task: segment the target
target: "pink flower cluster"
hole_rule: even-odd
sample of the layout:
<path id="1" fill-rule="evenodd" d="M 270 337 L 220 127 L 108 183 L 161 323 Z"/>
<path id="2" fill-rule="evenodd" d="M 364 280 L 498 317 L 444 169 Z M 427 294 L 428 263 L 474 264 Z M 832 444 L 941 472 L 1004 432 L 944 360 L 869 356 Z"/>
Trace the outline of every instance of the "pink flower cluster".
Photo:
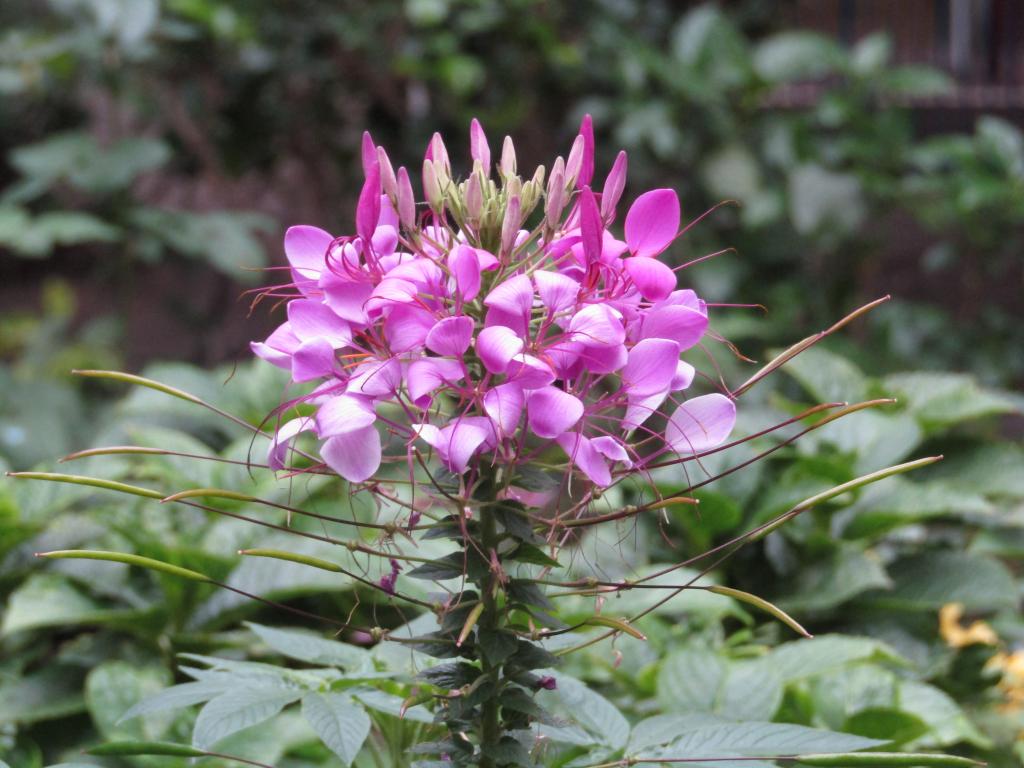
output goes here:
<path id="1" fill-rule="evenodd" d="M 588 115 L 568 156 L 524 182 L 516 173 L 514 148 L 507 138 L 496 167 L 479 122 L 471 124 L 472 171 L 465 182 L 453 180 L 447 151 L 438 135 L 430 142 L 423 168 L 424 204 L 417 204 L 405 167 L 394 172 L 386 153 L 364 136 L 363 161 L 366 178 L 356 211 L 356 235 L 336 237 L 312 225 L 291 227 L 284 240 L 291 273 L 286 321 L 263 342 L 252 343 L 255 354 L 291 372 L 294 382 L 319 382 L 306 401 L 316 404 L 316 415 L 296 417 L 279 425 L 269 455 L 272 468 L 284 467 L 292 438 L 306 430 L 317 434 L 321 459 L 342 477 L 357 483 L 375 476 L 382 462 L 382 432 L 405 450 L 394 458 L 411 461 L 414 450 L 434 453 L 452 473 L 463 474 L 481 460 L 507 466 L 532 462 L 554 443 L 560 447 L 567 467 L 575 467 L 597 486 L 608 486 L 617 472 L 639 469 L 668 450 L 687 457 L 725 442 L 735 423 L 734 401 L 719 392 L 686 399 L 696 369 L 681 356 L 700 342 L 708 327 L 708 307 L 692 290 L 679 288 L 674 270 L 658 259 L 680 234 L 680 203 L 673 189 L 656 189 L 640 195 L 626 212 L 621 239 L 611 229 L 625 184 L 627 155 L 620 153 L 598 194 L 591 186 L 594 169 L 593 133 Z"/>

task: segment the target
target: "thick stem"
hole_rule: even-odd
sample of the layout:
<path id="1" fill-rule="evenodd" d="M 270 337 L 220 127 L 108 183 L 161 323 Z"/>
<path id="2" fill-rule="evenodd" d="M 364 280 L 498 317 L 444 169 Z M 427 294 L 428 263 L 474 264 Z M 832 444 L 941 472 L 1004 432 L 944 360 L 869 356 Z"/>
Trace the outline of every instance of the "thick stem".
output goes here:
<path id="1" fill-rule="evenodd" d="M 502 664 L 490 664 L 485 654 L 480 653 L 482 670 L 491 683 L 493 693 L 481 706 L 480 743 L 483 754 L 480 764 L 483 768 L 494 768 L 494 762 L 487 754 L 500 740 L 502 736 L 498 699 L 502 679 Z M 477 582 L 484 608 L 478 625 L 481 630 L 493 631 L 499 629 L 501 622 L 498 597 L 500 587 L 500 574 L 489 568 L 487 575 Z M 495 563 L 498 541 L 497 525 L 491 504 L 483 504 L 479 506 L 481 542 L 484 553 Z M 493 501 L 495 486 L 492 478 L 486 478 L 480 485 L 476 495 L 479 500 Z"/>

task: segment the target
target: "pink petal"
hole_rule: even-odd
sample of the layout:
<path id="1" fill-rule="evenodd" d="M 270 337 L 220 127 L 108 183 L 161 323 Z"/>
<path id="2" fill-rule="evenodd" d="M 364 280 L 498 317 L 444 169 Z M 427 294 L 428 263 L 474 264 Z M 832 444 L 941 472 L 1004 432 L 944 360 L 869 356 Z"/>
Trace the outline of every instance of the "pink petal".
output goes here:
<path id="1" fill-rule="evenodd" d="M 254 354 L 278 367 L 288 370 L 291 368 L 292 353 L 302 344 L 292 331 L 289 322 L 285 322 L 272 332 L 265 342 L 251 342 L 250 347 Z"/>
<path id="2" fill-rule="evenodd" d="M 328 307 L 318 301 L 306 299 L 298 299 L 288 303 L 287 312 L 291 329 L 295 336 L 302 341 L 320 338 L 330 342 L 335 350 L 348 346 L 352 340 L 351 327 Z"/>
<path id="3" fill-rule="evenodd" d="M 439 444 L 435 446 L 441 453 L 450 470 L 458 474 L 465 472 L 472 457 L 488 438 L 488 432 L 483 426 L 463 419 L 448 425 L 440 431 Z"/>
<path id="4" fill-rule="evenodd" d="M 583 137 L 583 149 L 581 165 L 577 180 L 577 186 L 582 187 L 590 184 L 594 174 L 595 144 L 591 114 L 585 114 L 582 119 L 579 131 L 579 135 Z"/>
<path id="5" fill-rule="evenodd" d="M 678 233 L 680 221 L 680 208 L 678 196 L 673 189 L 656 189 L 643 194 L 635 200 L 625 219 L 625 240 L 634 256 L 656 256 L 672 242 Z"/>
<path id="6" fill-rule="evenodd" d="M 313 226 L 300 225 L 291 227 L 285 232 L 284 245 L 286 256 L 292 268 L 293 279 L 301 292 L 306 293 L 314 287 L 321 274 L 326 268 L 326 255 L 334 239 L 328 232 Z"/>
<path id="7" fill-rule="evenodd" d="M 373 253 L 379 256 L 384 255 L 389 255 L 395 252 L 398 240 L 397 230 L 394 226 L 387 224 L 377 225 L 371 240 Z M 390 203 L 387 197 L 382 197 L 382 219 L 385 207 L 390 209 Z"/>
<path id="8" fill-rule="evenodd" d="M 524 347 L 524 341 L 516 332 L 509 328 L 501 325 L 495 325 L 484 329 L 478 334 L 475 344 L 476 352 L 487 370 L 492 373 L 501 373 L 505 371 L 509 363 Z"/>
<path id="9" fill-rule="evenodd" d="M 681 351 L 685 351 L 699 342 L 708 326 L 708 316 L 688 307 L 679 305 L 673 305 L 653 309 L 645 314 L 641 327 L 642 338 L 655 338 L 670 339 L 678 342 Z"/>
<path id="10" fill-rule="evenodd" d="M 434 325 L 427 334 L 425 341 L 426 347 L 439 355 L 460 356 L 469 348 L 475 323 L 469 316 L 457 316 L 445 318 Z"/>
<path id="11" fill-rule="evenodd" d="M 345 279 L 331 272 L 325 271 L 321 276 L 319 283 L 323 294 L 323 302 L 337 315 L 347 321 L 361 326 L 367 324 L 368 320 L 365 306 L 375 287 L 369 282 L 356 282 Z"/>
<path id="12" fill-rule="evenodd" d="M 503 282 L 490 291 L 484 301 L 487 306 L 502 310 L 513 315 L 528 316 L 533 303 L 533 287 L 528 277 L 524 275 L 517 275 Z"/>
<path id="13" fill-rule="evenodd" d="M 582 247 L 586 264 L 592 264 L 601 260 L 603 245 L 603 236 L 604 230 L 599 209 L 594 195 L 589 187 L 584 186 L 579 196 L 579 211 Z"/>
<path id="14" fill-rule="evenodd" d="M 673 392 L 683 390 L 690 386 L 695 376 L 696 371 L 694 367 L 685 361 L 680 360 L 677 364 L 677 369 L 675 375 L 670 383 L 669 389 Z"/>
<path id="15" fill-rule="evenodd" d="M 578 398 L 553 386 L 546 386 L 530 393 L 527 403 L 527 410 L 530 429 L 537 435 L 544 438 L 554 438 L 566 432 L 576 424 L 584 413 L 584 407 Z"/>
<path id="16" fill-rule="evenodd" d="M 622 371 L 623 388 L 629 389 L 630 395 L 644 396 L 667 390 L 676 373 L 679 360 L 679 345 L 675 341 L 664 339 L 644 339 L 639 342 L 629 351 L 628 361 Z"/>
<path id="17" fill-rule="evenodd" d="M 345 434 L 368 426 L 374 423 L 376 419 L 372 404 L 369 398 L 345 394 L 340 394 L 329 397 L 319 408 L 315 418 L 318 435 L 322 438 Z"/>
<path id="18" fill-rule="evenodd" d="M 675 273 L 668 266 L 654 258 L 641 256 L 626 259 L 622 264 L 644 299 L 654 302 L 666 299 L 676 287 L 677 281 Z"/>
<path id="19" fill-rule="evenodd" d="M 506 372 L 510 380 L 514 380 L 525 390 L 537 389 L 551 384 L 555 379 L 555 375 L 547 363 L 533 356 L 525 354 L 518 354 L 509 362 Z"/>
<path id="20" fill-rule="evenodd" d="M 519 423 L 524 403 L 524 395 L 522 387 L 517 382 L 508 382 L 489 389 L 483 397 L 483 407 L 488 416 L 493 419 L 501 433 L 508 435 L 514 433 Z"/>
<path id="21" fill-rule="evenodd" d="M 604 456 L 611 460 L 621 462 L 628 466 L 632 466 L 632 462 L 625 447 L 620 441 L 613 437 L 609 436 L 599 436 L 591 440 L 591 443 L 596 450 Z"/>
<path id="22" fill-rule="evenodd" d="M 533 277 L 541 302 L 552 312 L 559 312 L 567 309 L 575 305 L 580 289 L 579 283 L 566 275 L 559 273 L 541 270 L 534 273 Z"/>
<path id="23" fill-rule="evenodd" d="M 382 454 L 380 437 L 375 427 L 369 426 L 341 436 L 328 438 L 320 448 L 320 455 L 330 468 L 350 482 L 361 482 L 372 476 L 379 468 Z"/>
<path id="24" fill-rule="evenodd" d="M 576 341 L 586 346 L 611 346 L 623 344 L 625 338 L 625 331 L 620 317 L 616 311 L 605 304 L 589 304 L 574 315 L 570 321 L 568 330 L 571 340 Z"/>
<path id="25" fill-rule="evenodd" d="M 567 433 L 559 436 L 556 440 L 572 461 L 592 482 L 599 486 L 604 487 L 611 484 L 611 476 L 606 462 L 602 456 L 589 439 L 576 433 Z"/>
<path id="26" fill-rule="evenodd" d="M 347 388 L 349 393 L 358 394 L 376 397 L 395 394 L 401 383 L 401 365 L 397 359 L 391 358 L 382 361 L 374 360 L 362 364 L 356 368 Z"/>
<path id="27" fill-rule="evenodd" d="M 724 443 L 734 427 L 736 418 L 736 408 L 733 401 L 721 394 L 715 393 L 691 399 L 680 405 L 670 418 L 666 427 L 665 436 L 666 443 L 676 452 L 682 454 L 692 454 L 708 450 Z"/>
<path id="28" fill-rule="evenodd" d="M 462 365 L 459 361 L 436 358 L 422 358 L 410 364 L 405 376 L 406 388 L 410 399 L 417 407 L 426 408 L 431 404 L 434 394 L 445 385 L 457 382 L 463 377 L 463 370 Z"/>
<path id="29" fill-rule="evenodd" d="M 611 221 L 614 216 L 616 206 L 621 198 L 625 186 L 627 169 L 627 156 L 625 151 L 620 151 L 611 170 L 606 178 L 601 197 L 601 215 L 605 221 Z"/>
<path id="30" fill-rule="evenodd" d="M 613 372 L 623 367 L 628 362 L 628 354 L 623 344 L 605 346 L 593 345 L 583 347 L 579 356 L 579 361 L 586 370 L 592 373 L 604 374 Z"/>
<path id="31" fill-rule="evenodd" d="M 376 152 L 374 152 L 372 162 L 367 170 L 366 178 L 359 197 L 356 213 L 356 232 L 365 244 L 370 242 L 380 215 L 381 187 L 379 166 L 376 159 Z"/>
<path id="32" fill-rule="evenodd" d="M 316 337 L 302 343 L 293 354 L 291 360 L 292 378 L 294 382 L 298 383 L 332 375 L 337 370 L 337 361 L 333 345 L 326 339 Z"/>
<path id="33" fill-rule="evenodd" d="M 369 318 L 376 318 L 385 315 L 398 306 L 411 303 L 418 292 L 417 286 L 410 281 L 394 278 L 384 278 L 375 288 L 364 304 L 364 308 Z"/>
<path id="34" fill-rule="evenodd" d="M 491 327 L 498 326 L 507 328 L 513 330 L 518 337 L 525 338 L 528 331 L 528 322 L 529 318 L 527 315 L 510 313 L 496 307 L 489 307 L 485 316 L 485 327 Z"/>
<path id="35" fill-rule="evenodd" d="M 300 417 L 290 420 L 279 427 L 273 437 L 268 453 L 267 463 L 271 469 L 276 470 L 282 469 L 286 464 L 287 456 L 292 439 L 302 432 L 313 430 L 315 425 L 314 419 L 310 417 Z"/>
<path id="36" fill-rule="evenodd" d="M 623 428 L 628 430 L 638 428 L 649 418 L 656 413 L 668 394 L 667 390 L 643 396 L 629 396 L 627 408 L 622 421 Z"/>
<path id="37" fill-rule="evenodd" d="M 426 310 L 414 305 L 397 306 L 387 318 L 384 324 L 384 329 L 392 352 L 404 352 L 421 347 L 425 344 L 428 334 L 435 326 L 434 316 Z"/>
<path id="38" fill-rule="evenodd" d="M 448 261 L 449 268 L 453 274 L 458 291 L 464 301 L 472 301 L 479 293 L 481 282 L 481 266 L 475 249 L 467 245 L 460 245 L 449 254 Z"/>
<path id="39" fill-rule="evenodd" d="M 489 146 L 485 135 L 481 125 L 477 119 L 473 117 L 470 127 L 470 147 L 471 157 L 480 162 L 486 175 L 490 175 L 491 163 L 491 155 Z"/>
<path id="40" fill-rule="evenodd" d="M 361 154 L 362 168 L 366 178 L 370 175 L 372 167 L 377 164 L 377 150 L 369 131 L 364 131 L 361 138 Z"/>

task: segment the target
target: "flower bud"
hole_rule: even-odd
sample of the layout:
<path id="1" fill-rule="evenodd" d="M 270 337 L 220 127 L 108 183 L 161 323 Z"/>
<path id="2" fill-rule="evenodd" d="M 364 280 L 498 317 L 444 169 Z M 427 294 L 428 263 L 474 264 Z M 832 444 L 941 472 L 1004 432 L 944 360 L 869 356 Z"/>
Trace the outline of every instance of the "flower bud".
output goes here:
<path id="1" fill-rule="evenodd" d="M 620 151 L 605 181 L 602 193 L 601 206 L 601 216 L 607 222 L 613 218 L 617 204 L 621 197 L 625 186 L 627 166 L 627 156 L 625 151 Z"/>
<path id="2" fill-rule="evenodd" d="M 501 248 L 502 254 L 507 254 L 511 252 L 514 245 L 515 239 L 521 224 L 521 212 L 520 199 L 517 195 L 509 198 L 502 224 L 501 235 Z"/>
<path id="3" fill-rule="evenodd" d="M 404 166 L 399 168 L 397 176 L 397 206 L 399 218 L 402 226 L 411 231 L 416 228 L 415 199 L 408 173 Z"/>
<path id="4" fill-rule="evenodd" d="M 434 161 L 438 166 L 436 170 L 439 178 L 443 173 L 450 177 L 451 168 L 449 158 L 446 147 L 440 134 L 435 132 L 430 141 L 426 155 L 426 159 Z"/>
<path id="5" fill-rule="evenodd" d="M 423 182 L 424 194 L 431 209 L 436 213 L 441 213 L 444 208 L 444 200 L 441 185 L 439 181 L 435 162 L 428 159 L 423 163 Z"/>
<path id="6" fill-rule="evenodd" d="M 501 174 L 507 177 L 515 176 L 517 171 L 517 163 L 515 149 L 511 137 L 506 136 L 503 141 L 500 165 L 499 167 Z"/>
<path id="7" fill-rule="evenodd" d="M 387 154 L 383 147 L 377 147 L 377 160 L 379 167 L 381 186 L 383 191 L 393 202 L 397 200 L 397 183 L 393 167 Z"/>
<path id="8" fill-rule="evenodd" d="M 484 202 L 479 173 L 474 171 L 470 176 L 465 185 L 465 206 L 468 219 L 474 227 L 478 227 L 482 215 Z"/>
<path id="9" fill-rule="evenodd" d="M 473 117 L 470 127 L 470 142 L 471 156 L 474 161 L 478 161 L 483 168 L 485 178 L 490 175 L 491 165 L 491 155 L 489 146 L 485 135 L 481 125 L 477 119 Z"/>
<path id="10" fill-rule="evenodd" d="M 568 187 L 573 187 L 580 173 L 583 161 L 584 147 L 585 142 L 583 135 L 578 135 L 573 144 L 566 162 L 565 179 Z"/>
<path id="11" fill-rule="evenodd" d="M 556 167 L 549 178 L 545 207 L 546 225 L 553 230 L 558 229 L 566 200 L 566 193 L 564 179 L 564 171 L 558 166 L 562 158 L 558 158 L 555 163 Z"/>

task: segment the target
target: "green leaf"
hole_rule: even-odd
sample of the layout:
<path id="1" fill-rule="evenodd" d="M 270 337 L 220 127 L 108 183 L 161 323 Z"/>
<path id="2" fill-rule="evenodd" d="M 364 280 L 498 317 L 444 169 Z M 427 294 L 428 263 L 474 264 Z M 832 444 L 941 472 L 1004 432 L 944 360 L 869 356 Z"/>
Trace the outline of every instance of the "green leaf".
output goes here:
<path id="1" fill-rule="evenodd" d="M 948 603 L 961 602 L 970 610 L 995 610 L 1014 607 L 1017 603 L 1017 586 L 1011 573 L 997 560 L 977 554 L 949 551 L 933 551 L 910 556 L 897 561 L 888 568 L 894 584 L 892 591 L 872 594 L 870 601 L 907 610 L 933 611 Z"/>
<path id="2" fill-rule="evenodd" d="M 35 573 L 9 596 L 0 634 L 7 635 L 30 629 L 55 626 L 60 627 L 103 622 L 116 617 L 130 615 L 128 611 L 107 609 L 74 587 L 67 579 L 53 573 Z"/>
<path id="3" fill-rule="evenodd" d="M 830 171 L 819 165 L 811 163 L 798 166 L 791 171 L 788 186 L 790 218 L 796 231 L 802 235 L 807 235 L 827 228 L 840 234 L 853 232 L 862 224 L 867 212 L 865 199 L 860 181 L 852 174 Z"/>
<path id="4" fill-rule="evenodd" d="M 168 687 L 139 701 L 122 714 L 118 722 L 122 722 L 136 717 L 163 711 L 180 709 L 208 701 L 229 690 L 233 684 L 223 679 L 188 682 Z"/>
<path id="5" fill-rule="evenodd" d="M 842 728 L 846 732 L 890 742 L 894 746 L 904 745 L 927 732 L 928 728 L 927 724 L 912 714 L 893 707 L 869 707 L 856 712 L 847 719 Z"/>
<path id="6" fill-rule="evenodd" d="M 512 553 L 507 556 L 507 559 L 536 565 L 560 568 L 561 564 L 535 545 L 523 541 Z"/>
<path id="7" fill-rule="evenodd" d="M 328 748 L 338 756 L 346 766 L 351 765 L 369 734 L 371 722 L 364 709 L 358 705 L 346 694 L 317 694 L 305 695 L 302 700 L 302 710 L 303 716 Z"/>
<path id="8" fill-rule="evenodd" d="M 799 764 L 824 768 L 842 767 L 851 768 L 897 768 L 902 765 L 911 768 L 974 768 L 985 764 L 965 757 L 929 754 L 871 752 L 856 754 L 835 754 L 801 755 L 795 758 Z"/>
<path id="9" fill-rule="evenodd" d="M 977 520 L 994 517 L 997 508 L 979 493 L 961 487 L 957 484 L 939 481 L 913 482 L 895 477 L 890 483 L 866 489 L 860 498 L 842 513 L 841 535 L 847 539 L 877 537 L 899 527 L 938 517 L 948 517 Z"/>
<path id="10" fill-rule="evenodd" d="M 767 656 L 766 661 L 786 683 L 814 676 L 855 661 L 874 659 L 900 661 L 900 657 L 883 643 L 870 638 L 839 635 L 822 635 L 809 640 L 797 640 L 779 646 Z"/>
<path id="11" fill-rule="evenodd" d="M 676 740 L 683 732 L 706 726 L 719 724 L 727 721 L 717 716 L 705 713 L 693 714 L 664 714 L 646 718 L 632 727 L 625 754 L 634 755 L 650 748 L 666 744 Z"/>
<path id="12" fill-rule="evenodd" d="M 86 707 L 81 687 L 81 673 L 79 669 L 52 664 L 39 671 L 23 677 L 3 677 L 0 686 L 0 724 L 12 723 L 28 725 L 38 722 L 66 717 L 84 712 Z"/>
<path id="13" fill-rule="evenodd" d="M 855 545 L 845 545 L 837 549 L 821 562 L 805 565 L 796 573 L 794 585 L 782 592 L 786 597 L 780 597 L 778 603 L 787 610 L 796 611 L 824 610 L 836 607 L 869 590 L 889 587 L 893 584 L 875 553 L 863 551 Z"/>
<path id="14" fill-rule="evenodd" d="M 557 689 L 545 694 L 544 702 L 546 706 L 553 700 L 560 704 L 561 714 L 569 718 L 595 737 L 603 744 L 617 750 L 625 746 L 629 736 L 630 728 L 628 721 L 612 703 L 579 680 L 549 669 L 545 674 L 550 674 L 556 677 Z"/>
<path id="15" fill-rule="evenodd" d="M 303 691 L 296 689 L 289 689 L 278 686 L 269 685 L 261 687 L 239 687 L 218 696 L 207 703 L 199 713 L 193 733 L 193 745 L 203 749 L 208 749 L 232 734 L 272 718 L 281 712 L 284 707 L 302 697 Z"/>
<path id="16" fill-rule="evenodd" d="M 135 705 L 161 690 L 170 680 L 165 668 L 152 666 L 142 667 L 119 661 L 111 661 L 98 666 L 90 672 L 86 680 L 85 693 L 89 712 L 98 730 L 106 739 L 115 740 L 127 739 L 132 740 L 151 741 L 164 737 L 172 722 L 172 717 L 149 715 L 143 718 L 138 718 L 127 724 L 121 724 L 124 715 Z"/>
<path id="17" fill-rule="evenodd" d="M 787 363 L 783 369 L 785 373 L 793 377 L 813 398 L 821 402 L 859 402 L 867 399 L 869 392 L 869 382 L 862 372 L 845 357 L 831 352 L 819 345 L 805 350 Z"/>
<path id="18" fill-rule="evenodd" d="M 422 723 L 434 723 L 434 717 L 426 707 L 419 705 L 408 707 L 403 710 L 404 700 L 398 696 L 374 689 L 357 689 L 353 691 L 353 696 L 368 708 L 410 721 Z"/>
<path id="19" fill-rule="evenodd" d="M 888 376 L 883 380 L 884 387 L 906 402 L 914 416 L 927 428 L 938 429 L 987 416 L 1015 412 L 1016 408 L 1009 399 L 980 388 L 971 375 L 948 373 L 916 372 Z"/>
<path id="20" fill-rule="evenodd" d="M 689 758 L 744 757 L 771 757 L 779 755 L 795 755 L 808 750 L 838 752 L 847 752 L 879 746 L 885 742 L 855 735 L 821 730 L 793 724 L 762 722 L 743 722 L 698 726 L 686 731 L 677 739 L 649 756 L 685 755 Z"/>
<path id="21" fill-rule="evenodd" d="M 782 699 L 782 680 L 765 660 L 733 662 L 707 649 L 692 647 L 672 653 L 662 664 L 658 678 L 658 700 L 667 711 L 715 714 L 737 719 L 766 720 L 772 718 Z"/>
<path id="22" fill-rule="evenodd" d="M 810 32 L 798 31 L 777 34 L 765 40 L 757 46 L 754 55 L 754 68 L 759 76 L 768 82 L 785 82 L 795 80 L 819 78 L 833 72 L 844 63 L 845 55 L 841 47 L 829 38 Z"/>
<path id="23" fill-rule="evenodd" d="M 502 664 L 512 656 L 517 651 L 517 638 L 509 632 L 489 629 L 480 629 L 477 634 L 477 646 L 481 648 L 489 663 L 496 665 Z"/>
<path id="24" fill-rule="evenodd" d="M 372 665 L 369 652 L 364 649 L 344 643 L 320 637 L 308 631 L 302 630 L 273 628 L 250 622 L 245 623 L 260 639 L 274 650 L 287 657 L 313 664 L 337 666 L 346 669 L 369 669 Z"/>

